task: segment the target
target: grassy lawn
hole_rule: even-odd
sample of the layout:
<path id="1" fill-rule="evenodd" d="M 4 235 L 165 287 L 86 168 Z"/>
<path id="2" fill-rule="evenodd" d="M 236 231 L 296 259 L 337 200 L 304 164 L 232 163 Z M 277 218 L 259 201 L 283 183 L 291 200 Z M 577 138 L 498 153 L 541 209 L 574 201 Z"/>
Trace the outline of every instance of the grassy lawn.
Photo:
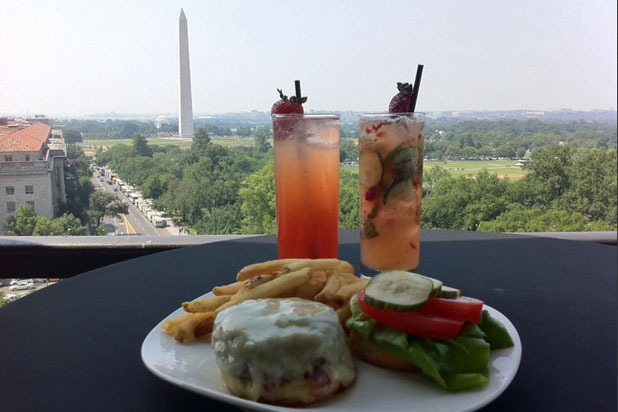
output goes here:
<path id="1" fill-rule="evenodd" d="M 515 164 L 519 162 L 508 160 L 494 160 L 490 161 L 428 161 L 424 163 L 424 168 L 429 169 L 436 166 L 439 166 L 449 171 L 454 176 L 462 176 L 474 175 L 483 168 L 485 168 L 491 173 L 497 173 L 501 177 L 507 177 L 513 180 L 520 179 L 524 174 L 523 170 Z"/>
<path id="2" fill-rule="evenodd" d="M 493 161 L 426 161 L 423 168 L 426 170 L 439 166 L 449 171 L 452 176 L 472 176 L 479 172 L 481 169 L 485 168 L 491 173 L 497 173 L 499 177 L 503 178 L 507 177 L 512 180 L 520 179 L 524 174 L 523 170 L 516 165 L 518 161 L 500 160 Z M 343 168 L 355 171 L 359 170 L 357 165 L 348 165 Z"/>
<path id="3" fill-rule="evenodd" d="M 110 147 L 119 144 L 132 145 L 132 139 L 86 139 L 79 145 L 85 148 Z M 192 139 L 171 138 L 151 137 L 147 138 L 149 145 L 170 146 L 174 145 L 179 146 L 182 149 L 187 149 L 191 147 Z M 254 138 L 222 137 L 223 138 L 214 137 L 211 142 L 228 147 L 250 146 L 254 145 Z"/>

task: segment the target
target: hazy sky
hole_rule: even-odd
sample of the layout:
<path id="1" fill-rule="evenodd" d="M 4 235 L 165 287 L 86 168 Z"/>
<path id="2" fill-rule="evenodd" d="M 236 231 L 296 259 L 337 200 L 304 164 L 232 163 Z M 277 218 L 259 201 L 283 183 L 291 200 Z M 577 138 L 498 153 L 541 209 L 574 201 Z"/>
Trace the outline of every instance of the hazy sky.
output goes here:
<path id="1" fill-rule="evenodd" d="M 616 108 L 617 88 L 616 0 L 568 1 L 423 0 L 391 1 L 272 1 L 240 0 L 130 1 L 2 0 L 0 34 L 0 114 L 89 114 L 109 112 L 126 113 L 177 113 L 177 69 L 178 15 L 183 6 L 188 20 L 193 105 L 195 114 L 268 109 L 277 98 L 276 87 L 293 94 L 293 80 L 301 79 L 308 109 L 385 111 L 399 81 L 412 81 L 417 63 L 425 64 L 417 111 L 481 109 L 603 109 Z"/>

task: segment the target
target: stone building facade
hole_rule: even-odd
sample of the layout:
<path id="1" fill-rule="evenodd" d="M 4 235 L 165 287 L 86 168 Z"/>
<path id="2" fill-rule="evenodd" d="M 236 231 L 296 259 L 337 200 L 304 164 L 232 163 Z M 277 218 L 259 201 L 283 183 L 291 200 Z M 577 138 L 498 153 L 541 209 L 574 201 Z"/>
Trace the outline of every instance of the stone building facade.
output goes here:
<path id="1" fill-rule="evenodd" d="M 51 126 L 40 122 L 28 123 L 22 122 L 8 121 L 0 125 L 0 234 L 4 231 L 8 219 L 15 214 L 16 210 L 25 203 L 31 203 L 34 207 L 36 214 L 50 219 L 56 217 L 59 206 L 66 201 L 65 192 L 64 164 L 67 158 L 66 146 L 60 130 L 53 130 Z"/>

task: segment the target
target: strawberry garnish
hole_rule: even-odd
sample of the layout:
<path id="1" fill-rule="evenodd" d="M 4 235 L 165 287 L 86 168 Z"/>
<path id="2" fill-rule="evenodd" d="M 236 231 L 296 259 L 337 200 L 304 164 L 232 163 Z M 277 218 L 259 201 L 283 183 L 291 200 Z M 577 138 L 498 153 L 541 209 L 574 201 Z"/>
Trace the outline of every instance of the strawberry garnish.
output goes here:
<path id="1" fill-rule="evenodd" d="M 271 109 L 271 114 L 304 114 L 304 112 L 302 104 L 307 101 L 307 97 L 300 97 L 293 96 L 289 98 L 285 95 L 283 93 L 281 89 L 277 89 L 278 93 L 279 91 L 280 100 L 274 103 Z"/>
<path id="2" fill-rule="evenodd" d="M 399 91 L 399 93 L 393 97 L 389 105 L 389 113 L 401 113 L 408 112 L 410 104 L 412 97 L 413 86 L 408 83 L 403 83 L 397 82 L 397 88 Z"/>

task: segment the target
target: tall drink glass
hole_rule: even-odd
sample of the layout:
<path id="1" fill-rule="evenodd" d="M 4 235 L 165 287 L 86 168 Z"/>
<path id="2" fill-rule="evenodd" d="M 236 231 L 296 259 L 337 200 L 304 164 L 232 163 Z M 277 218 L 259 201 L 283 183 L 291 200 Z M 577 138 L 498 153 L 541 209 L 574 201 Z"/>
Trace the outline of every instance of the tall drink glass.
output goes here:
<path id="1" fill-rule="evenodd" d="M 419 266 L 421 204 L 422 196 L 422 176 L 424 152 L 424 115 L 419 113 L 384 113 L 361 115 L 359 121 L 360 222 L 361 226 L 361 262 L 365 267 L 375 270 L 411 270 Z"/>
<path id="2" fill-rule="evenodd" d="M 336 258 L 338 254 L 339 167 L 339 133 L 340 121 L 338 115 L 330 114 L 289 115 L 273 114 L 274 149 L 276 192 L 276 205 L 278 232 L 278 258 Z"/>

